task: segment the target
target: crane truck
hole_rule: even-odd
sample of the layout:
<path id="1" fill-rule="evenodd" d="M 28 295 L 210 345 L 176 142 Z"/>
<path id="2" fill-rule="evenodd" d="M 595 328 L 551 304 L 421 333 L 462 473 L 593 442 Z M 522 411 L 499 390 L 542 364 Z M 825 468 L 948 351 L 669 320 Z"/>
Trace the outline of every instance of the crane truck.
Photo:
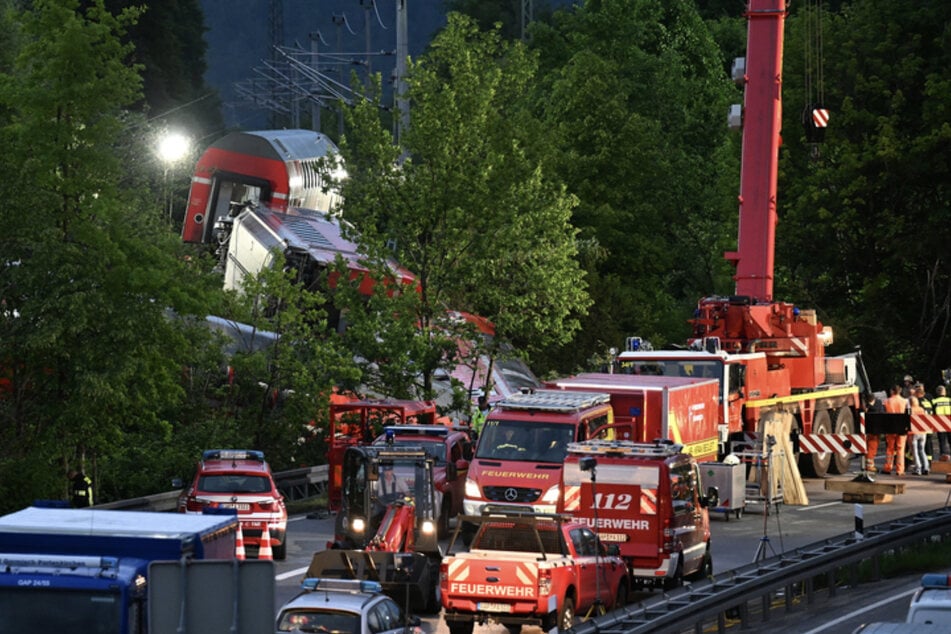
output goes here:
<path id="1" fill-rule="evenodd" d="M 742 125 L 742 150 L 738 242 L 738 250 L 725 253 L 725 258 L 735 266 L 735 295 L 700 298 L 691 322 L 693 331 L 684 350 L 651 350 L 639 338 L 632 338 L 617 359 L 621 372 L 674 376 L 699 375 L 715 377 L 720 383 L 720 435 L 738 443 L 761 444 L 762 422 L 777 416 L 786 417 L 792 431 L 792 446 L 799 456 L 799 468 L 807 477 L 847 472 L 852 455 L 866 453 L 861 395 L 869 386 L 859 352 L 834 357 L 826 355 L 826 348 L 833 343 L 832 329 L 819 322 L 815 311 L 773 298 L 775 232 L 777 221 L 777 176 L 780 140 L 783 36 L 788 0 L 750 0 L 747 4 L 748 37 L 746 57 L 737 59 L 733 66 L 733 79 L 744 86 L 744 105 L 731 107 L 731 122 Z"/>

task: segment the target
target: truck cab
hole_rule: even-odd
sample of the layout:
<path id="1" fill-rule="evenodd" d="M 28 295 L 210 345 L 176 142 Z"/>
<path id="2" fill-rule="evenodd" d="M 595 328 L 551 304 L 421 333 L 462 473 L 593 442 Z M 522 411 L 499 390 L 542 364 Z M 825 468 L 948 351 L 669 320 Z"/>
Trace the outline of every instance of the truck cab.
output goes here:
<path id="1" fill-rule="evenodd" d="M 176 598 L 175 605 L 149 605 L 150 564 L 157 561 L 188 561 L 204 559 L 234 560 L 238 520 L 236 515 L 200 515 L 92 509 L 30 507 L 0 518 L 0 632 L 91 632 L 115 634 L 145 634 L 148 630 L 149 611 L 180 609 L 184 598 Z"/>
<path id="2" fill-rule="evenodd" d="M 603 542 L 618 545 L 621 556 L 627 563 L 634 587 L 660 587 L 668 589 L 680 586 L 684 579 L 698 580 L 712 574 L 711 538 L 708 507 L 717 505 L 717 489 L 702 492 L 699 465 L 692 456 L 682 452 L 682 447 L 670 442 L 642 443 L 623 441 L 590 440 L 569 445 L 564 467 L 564 510 L 596 531 Z"/>
<path id="3" fill-rule="evenodd" d="M 540 513 L 558 513 L 563 464 L 569 443 L 596 437 L 610 428 L 614 421 L 609 394 L 573 392 L 557 390 L 538 390 L 512 395 L 500 401 L 487 417 L 477 443 L 474 459 L 470 465 L 465 485 L 465 515 L 479 516 L 487 506 Z"/>

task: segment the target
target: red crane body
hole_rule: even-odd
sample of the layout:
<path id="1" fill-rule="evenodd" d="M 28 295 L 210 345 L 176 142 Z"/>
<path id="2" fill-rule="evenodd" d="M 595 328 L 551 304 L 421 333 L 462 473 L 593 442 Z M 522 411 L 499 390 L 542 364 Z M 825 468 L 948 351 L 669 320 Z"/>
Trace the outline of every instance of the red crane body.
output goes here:
<path id="1" fill-rule="evenodd" d="M 735 265 L 736 294 L 731 297 L 709 297 L 701 300 L 694 320 L 694 344 L 715 338 L 719 348 L 731 353 L 763 352 L 767 355 L 774 385 L 779 386 L 778 394 L 812 389 L 825 382 L 825 346 L 831 342 L 831 331 L 817 322 L 814 311 L 801 310 L 792 304 L 773 301 L 774 258 L 777 217 L 777 179 L 782 116 L 782 63 L 786 0 L 749 0 L 746 15 L 748 22 L 748 44 L 742 78 L 744 89 L 742 160 L 739 205 L 738 250 L 725 253 L 726 259 Z"/>
<path id="2" fill-rule="evenodd" d="M 727 252 L 724 256 L 736 266 L 736 295 L 749 297 L 758 302 L 772 301 L 777 194 L 778 153 L 781 140 L 782 100 L 782 65 L 784 24 L 786 15 L 785 0 L 750 0 L 747 11 L 748 25 L 748 44 L 746 60 L 740 193 L 740 216 L 737 252 Z"/>

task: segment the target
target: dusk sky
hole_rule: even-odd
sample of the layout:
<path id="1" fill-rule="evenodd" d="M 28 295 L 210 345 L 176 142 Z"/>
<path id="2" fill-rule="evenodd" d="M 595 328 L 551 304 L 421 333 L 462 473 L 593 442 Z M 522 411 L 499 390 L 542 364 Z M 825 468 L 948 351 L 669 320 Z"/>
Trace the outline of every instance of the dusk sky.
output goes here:
<path id="1" fill-rule="evenodd" d="M 226 126 L 247 129 L 259 129 L 268 125 L 268 112 L 243 100 L 234 88 L 236 83 L 259 77 L 254 68 L 262 68 L 269 55 L 269 0 L 201 0 L 205 16 L 208 69 L 205 80 L 221 94 Z M 338 49 L 347 56 L 360 61 L 365 60 L 366 44 L 366 21 L 369 16 L 372 50 L 390 53 L 385 56 L 376 55 L 372 58 L 373 70 L 382 72 L 386 80 L 391 76 L 395 61 L 397 0 L 383 0 L 373 5 L 367 0 L 283 0 L 284 44 L 311 51 L 311 34 L 319 33 L 318 53 L 336 53 Z M 443 0 L 406 0 L 408 15 L 408 44 L 410 57 L 419 56 L 433 35 L 445 22 Z M 345 16 L 347 22 L 340 26 L 335 25 L 334 15 L 340 23 Z"/>

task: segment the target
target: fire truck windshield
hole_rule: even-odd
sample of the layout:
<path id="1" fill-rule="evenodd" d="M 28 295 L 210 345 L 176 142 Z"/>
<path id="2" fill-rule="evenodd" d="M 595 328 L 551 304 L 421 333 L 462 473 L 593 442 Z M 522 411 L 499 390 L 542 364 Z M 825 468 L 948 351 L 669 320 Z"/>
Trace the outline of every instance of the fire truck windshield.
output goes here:
<path id="1" fill-rule="evenodd" d="M 533 462 L 545 462 L 558 463 L 564 461 L 567 451 L 567 444 L 574 439 L 574 425 L 567 423 L 555 423 L 527 421 L 491 420 L 486 422 L 480 435 L 476 453 L 476 458 Z"/>

